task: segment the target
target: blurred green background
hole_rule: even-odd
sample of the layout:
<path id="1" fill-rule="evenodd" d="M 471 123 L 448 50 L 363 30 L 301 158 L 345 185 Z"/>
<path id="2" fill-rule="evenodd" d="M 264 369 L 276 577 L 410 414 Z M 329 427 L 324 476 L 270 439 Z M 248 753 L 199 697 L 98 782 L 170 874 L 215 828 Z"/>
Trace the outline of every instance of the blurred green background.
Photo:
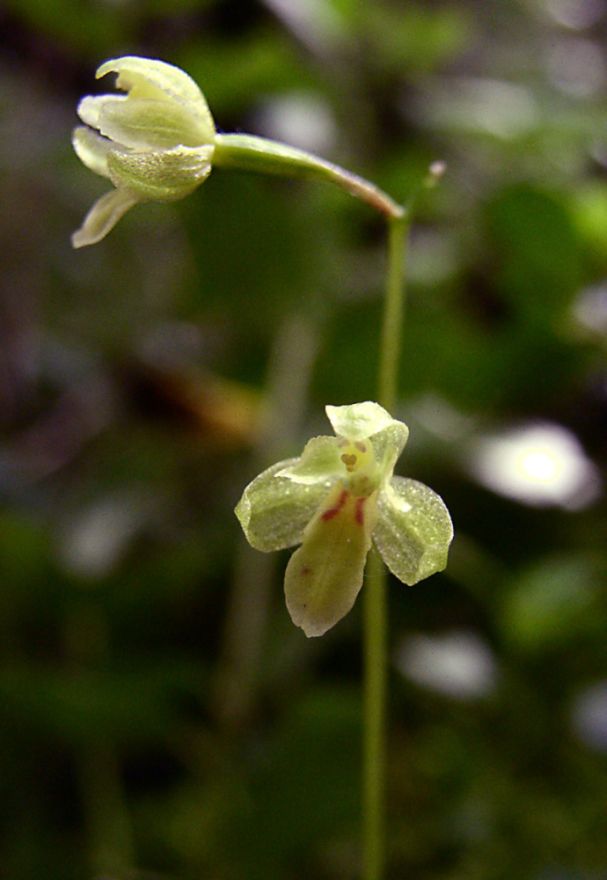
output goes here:
<path id="1" fill-rule="evenodd" d="M 98 247 L 72 252 L 68 237 L 107 185 L 77 162 L 69 142 L 79 96 L 109 89 L 93 77 L 99 62 L 133 52 L 180 64 L 200 83 L 221 131 L 249 131 L 308 148 L 363 174 L 404 200 L 434 159 L 448 162 L 444 183 L 419 201 L 409 264 L 410 293 L 397 414 L 412 431 L 399 471 L 427 482 L 447 500 L 457 529 L 449 569 L 413 589 L 390 584 L 389 880 L 603 880 L 607 875 L 607 516 L 603 481 L 607 409 L 607 3 L 603 0 L 356 2 L 352 0 L 4 0 L 0 13 L 1 300 L 0 305 L 0 876 L 9 880 L 153 880 L 336 880 L 359 877 L 360 605 L 325 638 L 309 641 L 288 621 L 280 580 L 287 554 L 265 557 L 246 548 L 232 511 L 243 487 L 265 464 L 298 452 L 309 435 L 329 432 L 322 406 L 373 398 L 384 259 L 383 224 L 366 207 L 330 187 L 216 171 L 194 195 L 178 204 L 137 206 Z"/>

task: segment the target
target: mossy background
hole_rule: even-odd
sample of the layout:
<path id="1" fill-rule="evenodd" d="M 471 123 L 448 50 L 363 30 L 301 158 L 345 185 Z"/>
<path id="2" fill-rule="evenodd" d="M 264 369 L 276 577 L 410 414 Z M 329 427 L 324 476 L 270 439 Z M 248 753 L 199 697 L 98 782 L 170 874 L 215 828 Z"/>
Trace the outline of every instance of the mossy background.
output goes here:
<path id="1" fill-rule="evenodd" d="M 102 59 L 130 53 L 160 57 L 184 68 L 202 85 L 220 129 L 274 136 L 314 150 L 378 182 L 397 198 L 405 198 L 433 159 L 445 159 L 450 170 L 439 188 L 421 199 L 411 247 L 410 288 L 398 410 L 413 434 L 398 470 L 427 482 L 447 500 L 458 532 L 448 571 L 412 589 L 390 584 L 389 880 L 602 880 L 607 874 L 607 517 L 603 492 L 576 511 L 507 499 L 478 484 L 467 464 L 477 437 L 539 420 L 570 428 L 598 470 L 606 460 L 607 394 L 607 4 L 602 0 L 302 2 L 5 0 L 0 13 L 1 296 L 0 307 L 0 876 L 9 880 L 176 878 L 187 880 L 339 880 L 359 875 L 360 606 L 324 639 L 308 641 L 290 624 L 280 589 L 285 556 L 263 557 L 247 550 L 232 512 L 243 486 L 269 461 L 297 453 L 310 434 L 328 432 L 322 407 L 374 397 L 384 252 L 383 224 L 365 206 L 326 186 L 215 172 L 198 192 L 180 204 L 137 207 L 100 246 L 74 253 L 68 238 L 106 184 L 81 167 L 68 144 L 79 96 L 109 88 L 92 77 Z M 455 635 L 467 651 L 468 690 L 415 681 L 407 661 L 424 642 Z"/>

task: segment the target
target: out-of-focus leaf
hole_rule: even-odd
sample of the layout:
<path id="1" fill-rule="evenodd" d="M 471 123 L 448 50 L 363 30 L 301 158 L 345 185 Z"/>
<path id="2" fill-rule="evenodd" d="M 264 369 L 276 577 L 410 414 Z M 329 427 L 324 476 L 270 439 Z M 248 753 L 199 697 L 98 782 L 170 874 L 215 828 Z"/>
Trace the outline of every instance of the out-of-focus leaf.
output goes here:
<path id="1" fill-rule="evenodd" d="M 453 58 L 472 41 L 473 23 L 471 17 L 463 7 L 448 6 L 438 7 L 428 7 L 421 4 L 393 5 L 369 4 L 364 19 L 366 39 L 371 41 L 374 46 L 374 64 L 394 73 L 407 74 L 414 77 L 433 71 Z"/>
<path id="2" fill-rule="evenodd" d="M 43 0 L 7 0 L 6 5 L 27 24 L 45 34 L 50 35 L 63 41 L 72 48 L 90 53 L 92 58 L 109 50 L 110 45 L 119 43 L 123 23 L 117 11 L 110 5 L 90 3 L 82 4 L 75 0 L 53 0 L 52 5 Z"/>
<path id="3" fill-rule="evenodd" d="M 549 326 L 555 326 L 571 302 L 581 282 L 579 244 L 574 225 L 566 206 L 560 197 L 539 187 L 528 184 L 522 184 L 500 191 L 487 207 L 487 220 L 498 268 L 497 285 L 504 299 L 514 308 L 521 319 L 535 323 L 544 322 Z"/>
<path id="4" fill-rule="evenodd" d="M 509 643 L 518 648 L 535 652 L 553 649 L 599 633 L 601 629 L 600 614 L 600 598 L 601 574 L 595 560 L 586 556 L 568 556 L 564 555 L 546 559 L 522 572 L 515 580 L 513 586 L 504 598 L 501 616 L 501 626 L 505 637 Z"/>
<path id="5" fill-rule="evenodd" d="M 61 671 L 21 666 L 4 669 L 0 677 L 0 700 L 3 707 L 4 724 L 11 727 L 18 735 L 30 738 L 34 732 L 78 747 L 90 741 L 114 742 L 131 745 L 154 742 L 167 736 L 175 722 L 173 703 L 179 694 L 195 693 L 199 672 L 189 664 L 173 663 L 170 669 L 157 665 L 119 674 L 97 673 L 78 669 Z"/>

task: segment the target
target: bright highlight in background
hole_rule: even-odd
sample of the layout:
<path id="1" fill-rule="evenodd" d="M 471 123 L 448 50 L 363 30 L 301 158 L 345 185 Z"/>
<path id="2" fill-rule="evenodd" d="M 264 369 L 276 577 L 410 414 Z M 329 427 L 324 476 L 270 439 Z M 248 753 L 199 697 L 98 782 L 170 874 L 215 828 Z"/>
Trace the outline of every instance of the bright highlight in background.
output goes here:
<path id="1" fill-rule="evenodd" d="M 471 699 L 485 696 L 494 689 L 497 672 L 494 657 L 487 644 L 473 632 L 462 630 L 454 630 L 442 634 L 432 635 L 411 635 L 398 648 L 395 660 L 396 666 L 401 673 L 421 687 L 458 699 Z"/>
<path id="2" fill-rule="evenodd" d="M 596 468 L 586 456 L 575 435 L 560 425 L 545 423 L 526 426 L 497 435 L 485 437 L 476 442 L 468 461 L 469 469 L 482 484 L 498 493 L 534 506 L 560 506 L 570 509 L 579 509 L 586 506 L 596 498 L 600 490 L 600 482 Z"/>

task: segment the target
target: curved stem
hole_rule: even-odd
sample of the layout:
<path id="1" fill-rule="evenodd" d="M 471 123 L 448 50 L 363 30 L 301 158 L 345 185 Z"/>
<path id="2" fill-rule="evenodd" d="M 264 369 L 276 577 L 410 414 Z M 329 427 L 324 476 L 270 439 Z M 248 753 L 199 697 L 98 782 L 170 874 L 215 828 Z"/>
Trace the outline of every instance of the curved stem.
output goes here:
<path id="1" fill-rule="evenodd" d="M 365 202 L 389 219 L 394 218 L 398 219 L 403 217 L 403 208 L 382 190 L 363 178 L 312 154 L 266 138 L 243 134 L 216 134 L 213 158 L 213 166 L 260 173 L 317 179 L 333 183 Z"/>
<path id="2" fill-rule="evenodd" d="M 382 880 L 385 857 L 384 803 L 387 675 L 387 624 L 386 569 L 378 554 L 374 550 L 369 558 L 366 588 L 364 592 L 364 723 L 363 748 L 363 880 Z M 378 382 L 378 402 L 388 410 L 392 409 L 396 400 L 398 369 L 405 301 L 404 273 L 406 236 L 409 224 L 408 216 L 404 215 L 388 220 L 388 260 L 381 340 Z"/>

